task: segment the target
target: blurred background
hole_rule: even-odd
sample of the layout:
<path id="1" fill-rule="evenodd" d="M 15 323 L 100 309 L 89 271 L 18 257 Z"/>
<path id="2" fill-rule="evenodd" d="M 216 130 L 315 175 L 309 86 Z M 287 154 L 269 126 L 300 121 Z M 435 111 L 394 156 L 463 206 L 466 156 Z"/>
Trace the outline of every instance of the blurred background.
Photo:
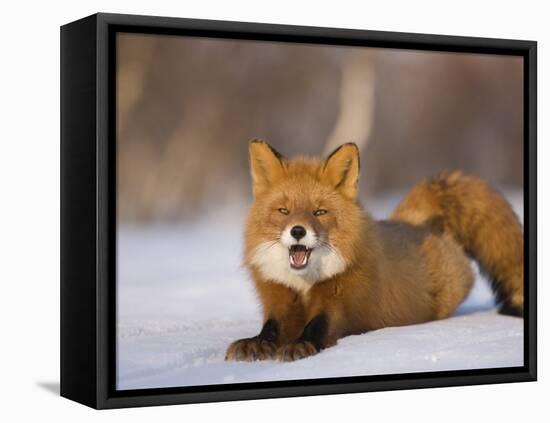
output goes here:
<path id="1" fill-rule="evenodd" d="M 285 156 L 327 154 L 342 143 L 353 141 L 360 145 L 362 164 L 360 186 L 362 198 L 366 199 L 405 190 L 424 177 L 444 169 L 460 168 L 483 177 L 502 189 L 521 190 L 523 182 L 523 62 L 519 57 L 396 50 L 133 34 L 118 34 L 117 86 L 118 208 L 120 223 L 143 223 L 193 220 L 208 208 L 247 204 L 251 198 L 247 150 L 249 139 L 264 138 Z"/>

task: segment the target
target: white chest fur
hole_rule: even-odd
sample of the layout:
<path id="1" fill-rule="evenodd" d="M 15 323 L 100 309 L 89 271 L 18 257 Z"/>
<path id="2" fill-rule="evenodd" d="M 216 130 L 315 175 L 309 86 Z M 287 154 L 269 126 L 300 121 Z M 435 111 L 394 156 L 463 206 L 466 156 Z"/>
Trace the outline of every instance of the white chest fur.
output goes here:
<path id="1" fill-rule="evenodd" d="M 251 264 L 259 269 L 263 277 L 271 281 L 285 285 L 299 292 L 306 293 L 316 283 L 327 279 L 345 270 L 345 263 L 343 259 L 336 249 L 321 246 L 313 250 L 308 264 L 306 268 L 298 270 L 291 267 L 289 261 L 289 252 L 287 247 L 277 242 L 266 242 L 257 246 L 252 255 Z"/>

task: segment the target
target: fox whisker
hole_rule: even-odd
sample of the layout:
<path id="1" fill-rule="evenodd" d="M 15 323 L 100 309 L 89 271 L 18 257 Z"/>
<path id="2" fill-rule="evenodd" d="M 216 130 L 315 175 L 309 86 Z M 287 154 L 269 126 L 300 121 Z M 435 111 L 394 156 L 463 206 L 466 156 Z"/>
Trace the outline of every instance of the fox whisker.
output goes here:
<path id="1" fill-rule="evenodd" d="M 332 252 L 336 252 L 336 248 L 328 242 L 323 240 L 319 240 L 320 245 L 328 249 Z"/>

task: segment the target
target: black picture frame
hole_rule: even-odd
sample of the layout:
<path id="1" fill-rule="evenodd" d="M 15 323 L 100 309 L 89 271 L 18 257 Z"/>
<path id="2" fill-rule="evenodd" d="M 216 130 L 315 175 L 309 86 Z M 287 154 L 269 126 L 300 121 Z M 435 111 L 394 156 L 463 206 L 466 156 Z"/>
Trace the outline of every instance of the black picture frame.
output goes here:
<path id="1" fill-rule="evenodd" d="M 512 382 L 533 381 L 537 378 L 536 317 L 536 209 L 536 113 L 537 43 L 526 41 L 341 29 L 202 20 L 98 13 L 61 27 L 61 395 L 94 408 L 110 408 L 359 392 Z M 117 32 L 130 32 L 310 43 L 456 52 L 484 53 L 521 56 L 524 60 L 524 189 L 525 271 L 524 365 L 520 367 L 351 377 L 339 378 L 115 391 L 116 347 L 115 343 L 116 211 L 115 72 L 116 56 L 114 39 Z"/>

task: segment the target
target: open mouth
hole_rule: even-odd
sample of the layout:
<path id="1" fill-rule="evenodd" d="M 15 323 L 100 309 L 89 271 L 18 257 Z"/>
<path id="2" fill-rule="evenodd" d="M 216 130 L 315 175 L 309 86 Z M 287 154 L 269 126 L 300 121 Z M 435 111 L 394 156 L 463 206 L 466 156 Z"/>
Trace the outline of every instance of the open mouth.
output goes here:
<path id="1" fill-rule="evenodd" d="M 302 269 L 306 267 L 312 250 L 303 245 L 292 245 L 289 249 L 289 259 L 291 267 L 295 269 Z"/>

